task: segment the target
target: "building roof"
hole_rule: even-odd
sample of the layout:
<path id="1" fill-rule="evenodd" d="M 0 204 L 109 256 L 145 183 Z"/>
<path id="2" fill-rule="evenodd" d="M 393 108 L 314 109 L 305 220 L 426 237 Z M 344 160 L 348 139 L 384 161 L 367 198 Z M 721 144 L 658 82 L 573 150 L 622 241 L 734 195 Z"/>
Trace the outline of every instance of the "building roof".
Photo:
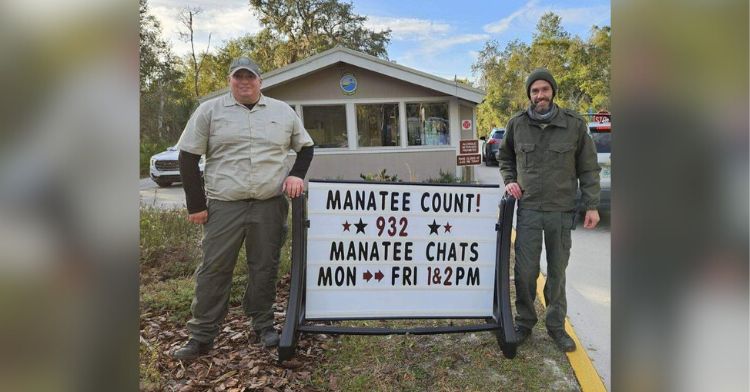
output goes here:
<path id="1" fill-rule="evenodd" d="M 286 83 L 341 62 L 349 64 L 391 77 L 395 79 L 414 84 L 463 99 L 477 104 L 483 101 L 485 94 L 483 90 L 472 87 L 459 82 L 445 79 L 407 67 L 367 54 L 340 46 L 336 47 L 280 68 L 262 74 L 263 84 L 262 89 L 266 89 Z M 201 98 L 201 102 L 227 92 L 228 87 L 209 94 Z"/>

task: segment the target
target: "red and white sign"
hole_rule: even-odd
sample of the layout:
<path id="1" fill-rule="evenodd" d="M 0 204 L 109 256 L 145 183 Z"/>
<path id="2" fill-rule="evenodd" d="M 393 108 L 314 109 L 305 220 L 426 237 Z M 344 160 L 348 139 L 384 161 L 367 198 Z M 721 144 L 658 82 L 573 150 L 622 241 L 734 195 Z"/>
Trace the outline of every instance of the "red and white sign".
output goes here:
<path id="1" fill-rule="evenodd" d="M 471 130 L 472 128 L 472 120 L 463 120 L 461 124 L 462 130 Z"/>

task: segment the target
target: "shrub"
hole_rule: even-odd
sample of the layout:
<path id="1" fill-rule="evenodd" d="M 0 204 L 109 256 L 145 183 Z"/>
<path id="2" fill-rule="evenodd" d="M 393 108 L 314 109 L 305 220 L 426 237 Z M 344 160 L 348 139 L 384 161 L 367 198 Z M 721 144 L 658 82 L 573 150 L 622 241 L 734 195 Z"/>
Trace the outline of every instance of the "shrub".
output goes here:
<path id="1" fill-rule="evenodd" d="M 365 174 L 361 173 L 360 177 L 366 181 L 379 182 L 401 182 L 397 175 L 392 175 L 386 174 L 386 169 L 384 169 L 378 173 L 369 173 Z"/>
<path id="2" fill-rule="evenodd" d="M 429 178 L 424 181 L 426 183 L 444 183 L 448 184 L 453 183 L 468 183 L 468 182 L 459 177 L 454 176 L 450 171 L 451 170 L 444 172 L 440 169 L 438 178 Z"/>

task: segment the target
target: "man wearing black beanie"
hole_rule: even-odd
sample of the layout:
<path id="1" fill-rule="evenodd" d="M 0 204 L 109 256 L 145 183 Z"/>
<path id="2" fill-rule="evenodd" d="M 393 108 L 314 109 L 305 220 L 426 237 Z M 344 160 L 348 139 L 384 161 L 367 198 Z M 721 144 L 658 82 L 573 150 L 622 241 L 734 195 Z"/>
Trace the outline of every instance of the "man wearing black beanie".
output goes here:
<path id="1" fill-rule="evenodd" d="M 537 319 L 534 304 L 536 293 L 536 281 L 539 274 L 542 242 L 544 240 L 547 257 L 547 280 L 543 291 L 547 307 L 545 322 L 548 332 L 560 350 L 570 352 L 576 349 L 575 343 L 564 330 L 567 305 L 565 290 L 565 272 L 570 254 L 571 242 L 571 230 L 575 228 L 576 191 L 580 184 L 583 205 L 586 210 L 584 228 L 593 229 L 599 222 L 598 208 L 600 191 L 598 162 L 594 143 L 589 135 L 586 121 L 575 111 L 558 107 L 554 102 L 559 87 L 548 69 L 538 68 L 529 75 L 524 86 L 531 103 L 527 109 L 514 115 L 509 121 L 500 150 L 500 168 L 506 191 L 518 200 L 515 247 L 516 333 L 519 346 L 529 337 Z"/>

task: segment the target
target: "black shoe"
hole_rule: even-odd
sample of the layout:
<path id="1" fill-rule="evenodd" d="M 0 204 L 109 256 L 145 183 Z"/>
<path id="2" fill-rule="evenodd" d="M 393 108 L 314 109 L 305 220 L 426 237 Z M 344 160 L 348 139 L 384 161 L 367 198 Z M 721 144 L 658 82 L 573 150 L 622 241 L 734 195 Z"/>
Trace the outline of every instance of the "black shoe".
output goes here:
<path id="1" fill-rule="evenodd" d="M 176 359 L 181 360 L 190 360 L 195 359 L 209 352 L 213 346 L 213 342 L 206 343 L 202 343 L 194 339 L 190 339 L 185 345 L 174 352 L 172 356 Z"/>
<path id="2" fill-rule="evenodd" d="M 548 335 L 552 338 L 559 349 L 564 352 L 571 352 L 576 350 L 576 345 L 572 338 L 562 329 L 557 330 L 548 330 Z"/>
<path id="3" fill-rule="evenodd" d="M 278 345 L 280 340 L 278 334 L 273 327 L 266 327 L 259 331 L 255 331 L 258 336 L 261 343 L 264 347 L 273 347 Z"/>
<path id="4" fill-rule="evenodd" d="M 515 330 L 517 345 L 518 346 L 522 345 L 529 337 L 532 333 L 532 330 L 528 328 L 519 325 L 515 327 Z"/>

